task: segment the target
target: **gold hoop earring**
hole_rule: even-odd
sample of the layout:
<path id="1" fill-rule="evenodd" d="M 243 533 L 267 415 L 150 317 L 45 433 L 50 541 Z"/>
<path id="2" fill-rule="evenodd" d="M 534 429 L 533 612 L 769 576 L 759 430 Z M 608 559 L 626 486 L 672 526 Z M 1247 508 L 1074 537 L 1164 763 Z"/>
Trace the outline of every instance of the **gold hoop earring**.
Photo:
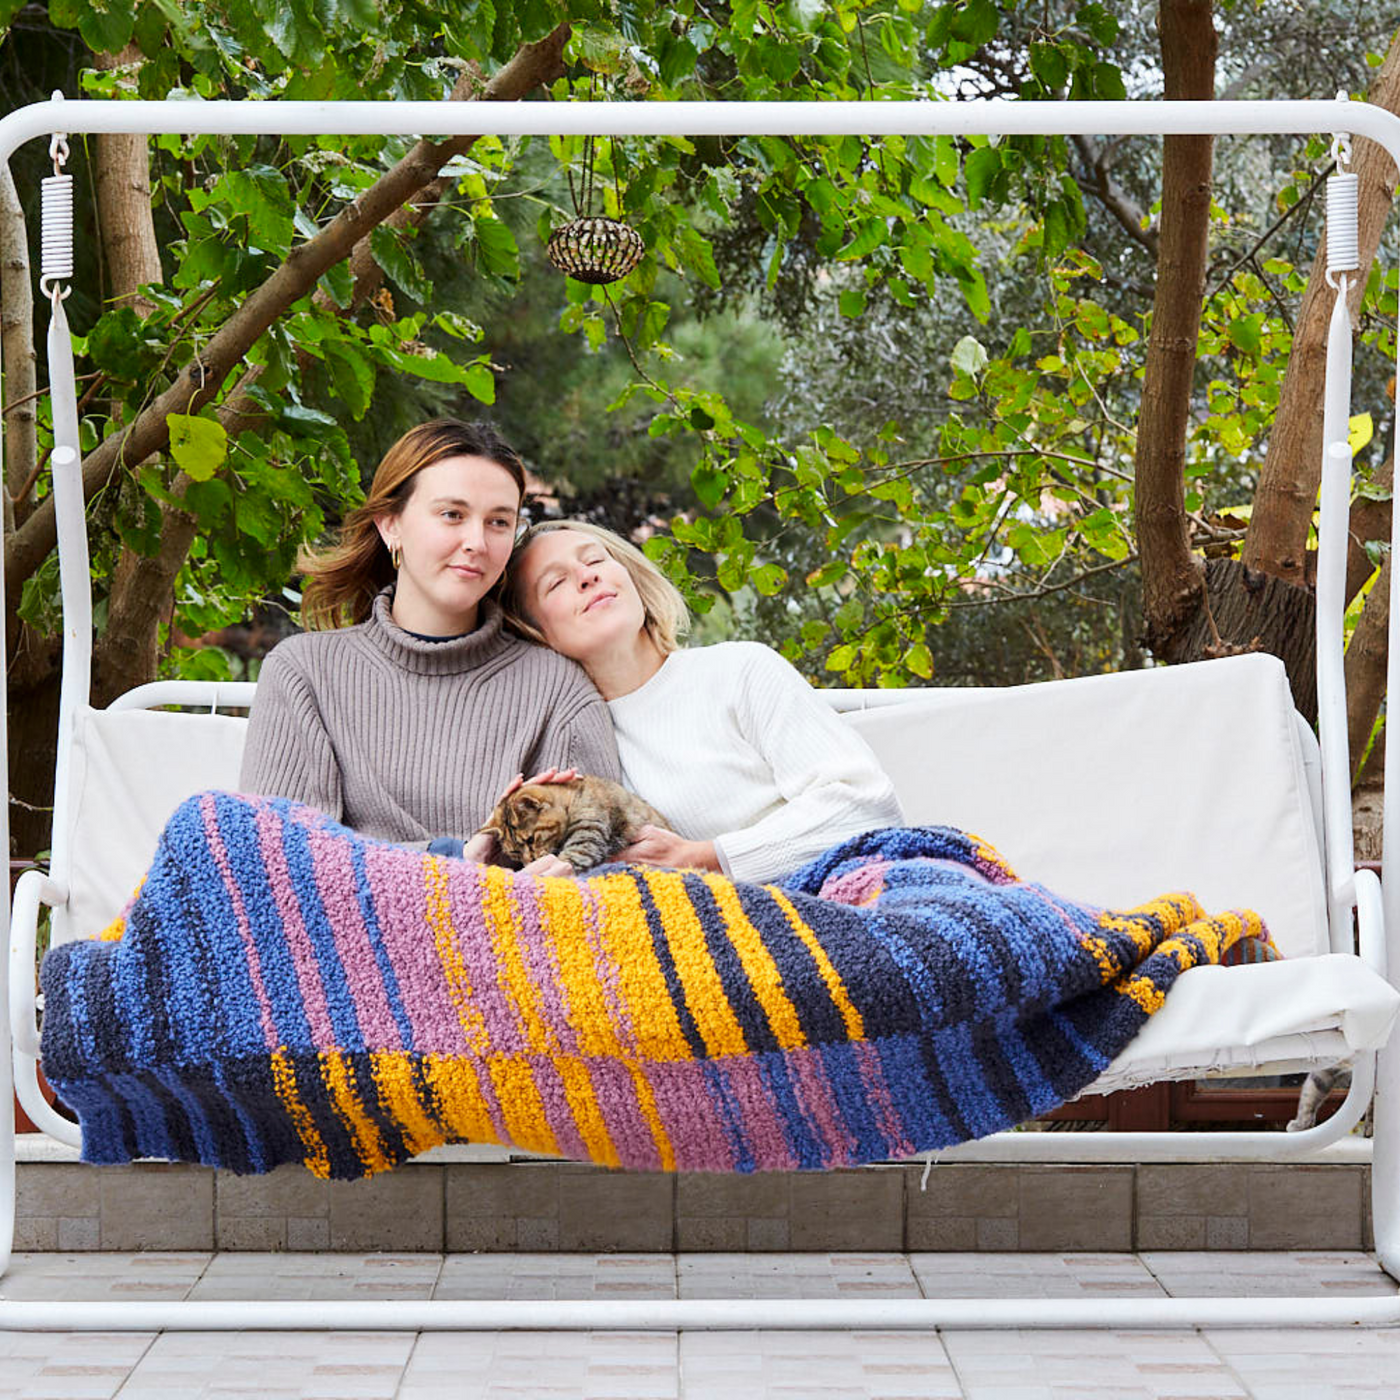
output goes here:
<path id="1" fill-rule="evenodd" d="M 393 545 L 390 549 L 391 565 L 396 572 L 401 568 L 402 558 L 401 548 L 397 545 Z"/>

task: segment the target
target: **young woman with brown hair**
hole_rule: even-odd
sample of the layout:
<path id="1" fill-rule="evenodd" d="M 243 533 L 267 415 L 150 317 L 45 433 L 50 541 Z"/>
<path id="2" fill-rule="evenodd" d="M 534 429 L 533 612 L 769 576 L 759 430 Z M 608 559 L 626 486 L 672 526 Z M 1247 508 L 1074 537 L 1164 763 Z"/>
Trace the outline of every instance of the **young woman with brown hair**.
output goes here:
<path id="1" fill-rule="evenodd" d="M 519 456 L 490 427 L 443 419 L 410 429 L 384 454 L 364 504 L 348 514 L 333 548 L 303 554 L 305 633 L 286 638 L 263 661 L 240 775 L 243 790 L 306 802 L 366 835 L 458 855 L 504 791 L 526 773 L 571 767 L 617 780 L 621 776 L 606 706 L 579 665 L 505 631 L 493 592 L 514 547 L 525 480 Z M 539 873 L 573 873 L 552 857 Z M 487 853 L 477 841 L 467 853 L 482 859 Z"/>

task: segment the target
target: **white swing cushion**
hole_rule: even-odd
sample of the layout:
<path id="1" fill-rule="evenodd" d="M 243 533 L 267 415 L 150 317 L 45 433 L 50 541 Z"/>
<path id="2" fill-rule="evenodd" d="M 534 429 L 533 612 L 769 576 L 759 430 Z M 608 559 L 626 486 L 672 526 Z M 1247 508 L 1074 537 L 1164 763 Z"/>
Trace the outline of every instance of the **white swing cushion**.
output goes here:
<path id="1" fill-rule="evenodd" d="M 836 707 L 869 706 L 847 715 L 892 776 L 910 822 L 962 825 L 995 844 L 1020 875 L 1104 905 L 1134 904 L 1171 889 L 1192 888 L 1209 908 L 1249 904 L 1261 911 L 1291 962 L 1191 972 L 1096 1087 L 1116 1087 L 1202 1073 L 1331 1061 L 1382 1044 L 1400 1005 L 1400 994 L 1354 956 L 1326 956 L 1326 927 L 1314 794 L 1307 775 L 1307 754 L 1281 665 L 1271 657 L 1250 657 L 1009 689 L 832 692 Z M 70 835 L 74 857 L 68 904 L 54 912 L 54 939 L 93 935 L 116 915 L 143 875 L 164 822 L 181 800 L 204 787 L 236 789 L 246 721 L 232 716 L 135 710 L 85 711 L 77 718 L 71 770 Z"/>
<path id="2" fill-rule="evenodd" d="M 195 792 L 211 788 L 237 790 L 247 721 L 230 715 L 134 709 L 102 710 L 83 708 L 75 716 L 69 775 L 68 836 L 72 858 L 68 901 L 52 913 L 51 940 L 54 944 L 97 933 L 111 921 L 132 895 L 152 859 L 161 829 L 176 807 Z"/>

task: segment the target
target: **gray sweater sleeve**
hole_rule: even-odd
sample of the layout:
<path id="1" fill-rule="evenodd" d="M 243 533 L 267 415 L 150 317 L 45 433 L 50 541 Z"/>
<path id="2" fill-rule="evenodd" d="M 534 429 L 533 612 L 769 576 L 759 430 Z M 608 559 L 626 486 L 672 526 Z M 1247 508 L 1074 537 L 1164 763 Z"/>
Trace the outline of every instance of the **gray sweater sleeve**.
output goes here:
<path id="1" fill-rule="evenodd" d="M 309 682 L 283 644 L 271 650 L 260 670 L 240 772 L 240 787 L 245 793 L 285 797 L 316 808 L 341 821 L 343 814 L 341 775 L 316 699 Z"/>

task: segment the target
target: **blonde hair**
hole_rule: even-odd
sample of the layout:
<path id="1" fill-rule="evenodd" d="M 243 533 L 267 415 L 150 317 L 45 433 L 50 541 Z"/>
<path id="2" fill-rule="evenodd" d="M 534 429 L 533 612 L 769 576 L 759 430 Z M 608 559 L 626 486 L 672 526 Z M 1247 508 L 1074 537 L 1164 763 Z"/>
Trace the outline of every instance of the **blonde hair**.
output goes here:
<path id="1" fill-rule="evenodd" d="M 626 569 L 638 593 L 644 609 L 644 628 L 663 655 L 678 650 L 679 638 L 689 631 L 690 616 L 681 593 L 640 550 L 615 532 L 585 520 L 547 520 L 534 525 L 522 536 L 507 568 L 501 601 L 507 623 L 527 639 L 547 645 L 545 637 L 529 615 L 520 587 L 520 566 L 531 543 L 542 534 L 564 530 L 580 533 L 598 541 L 609 555 Z"/>
<path id="2" fill-rule="evenodd" d="M 323 549 L 301 548 L 295 566 L 308 580 L 303 592 L 303 625 L 312 630 L 327 630 L 362 622 L 370 617 L 375 596 L 396 578 L 396 570 L 375 524 L 377 517 L 401 514 L 411 495 L 417 473 L 439 461 L 458 456 L 480 457 L 497 464 L 509 473 L 524 497 L 525 471 L 519 455 L 486 423 L 471 424 L 452 419 L 433 419 L 409 429 L 387 450 L 376 471 L 365 502 L 347 514 L 333 544 Z"/>

